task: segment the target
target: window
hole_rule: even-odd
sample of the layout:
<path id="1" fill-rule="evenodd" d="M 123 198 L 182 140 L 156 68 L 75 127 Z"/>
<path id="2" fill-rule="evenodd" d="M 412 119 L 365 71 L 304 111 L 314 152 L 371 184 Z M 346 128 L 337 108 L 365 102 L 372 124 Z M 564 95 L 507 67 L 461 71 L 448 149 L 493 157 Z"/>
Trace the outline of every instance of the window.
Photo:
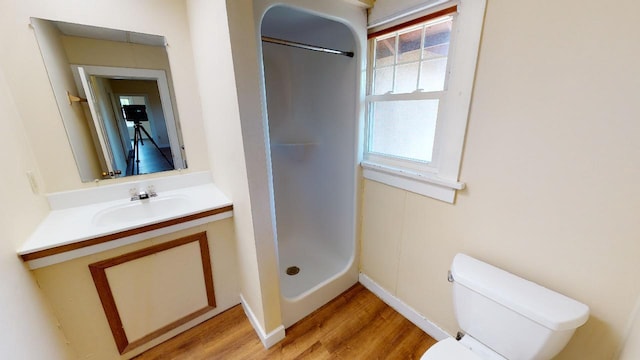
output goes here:
<path id="1" fill-rule="evenodd" d="M 464 188 L 464 183 L 457 182 L 475 69 L 484 9 L 484 1 L 462 1 L 456 6 L 449 6 L 396 26 L 374 32 L 369 35 L 370 56 L 368 64 L 367 121 L 364 159 L 362 164 L 364 177 L 452 203 L 455 197 L 455 190 Z"/>

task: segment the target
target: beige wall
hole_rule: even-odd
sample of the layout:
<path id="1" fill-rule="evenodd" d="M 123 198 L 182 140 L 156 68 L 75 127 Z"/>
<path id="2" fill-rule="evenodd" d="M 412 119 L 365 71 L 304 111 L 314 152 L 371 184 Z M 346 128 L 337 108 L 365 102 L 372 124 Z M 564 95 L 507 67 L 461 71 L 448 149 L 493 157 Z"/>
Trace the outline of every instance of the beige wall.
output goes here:
<path id="1" fill-rule="evenodd" d="M 48 76 L 61 118 L 64 119 L 64 129 L 69 139 L 73 139 L 74 145 L 72 150 L 75 162 L 78 168 L 78 175 L 83 179 L 100 179 L 104 161 L 102 154 L 91 140 L 96 134 L 93 124 L 87 121 L 83 107 L 78 104 L 70 105 L 67 98 L 67 91 L 72 95 L 78 95 L 74 79 L 62 41 L 60 32 L 51 22 L 34 18 L 30 22 L 38 42 L 38 46 L 47 69 Z M 72 163 L 42 159 L 41 164 L 43 174 L 49 174 L 64 170 L 63 166 L 69 166 L 67 171 L 73 172 Z M 49 154 L 45 149 L 35 148 L 34 151 L 38 157 Z M 38 125 L 30 123 L 32 129 L 31 132 L 39 130 Z M 46 132 L 37 135 L 49 140 L 49 136 Z"/>
<path id="2" fill-rule="evenodd" d="M 489 0 L 461 175 L 468 188 L 460 193 L 454 206 L 366 180 L 363 211 L 362 271 L 414 308 L 453 334 L 457 330 L 446 273 L 455 252 L 463 251 L 589 304 L 592 315 L 559 358 L 564 359 L 605 359 L 613 357 L 622 342 L 640 290 L 638 252 L 640 192 L 634 185 L 640 181 L 640 147 L 636 146 L 640 123 L 634 119 L 639 72 L 634 71 L 640 50 L 640 36 L 634 16 L 640 11 L 640 4 L 629 0 L 617 3 L 615 12 L 605 3 L 593 1 L 531 2 Z M 68 0 L 53 3 L 29 0 L 3 3 L 0 27 L 3 55 L 0 59 L 7 80 L 1 95 L 3 125 L 11 130 L 3 132 L 4 161 L 10 161 L 2 208 L 6 242 L 2 240 L 3 272 L 11 281 L 9 290 L 0 292 L 3 309 L 19 324 L 4 341 L 13 349 L 33 352 L 34 357 L 61 358 L 69 356 L 29 275 L 16 258 L 14 250 L 46 212 L 44 200 L 32 196 L 23 172 L 43 168 L 43 177 L 36 172 L 42 191 L 57 191 L 81 187 L 67 140 L 33 33 L 27 25 L 31 16 L 165 35 L 168 40 L 177 101 L 192 171 L 213 168 L 216 181 L 235 200 L 241 289 L 268 332 L 279 322 L 279 306 L 272 281 L 275 252 L 270 242 L 255 244 L 247 178 L 231 61 L 228 56 L 212 56 L 221 45 L 229 51 L 224 2 L 189 1 L 189 25 L 184 3 L 176 1 L 104 2 L 77 7 Z M 203 55 L 194 69 L 189 26 L 193 32 L 210 29 L 218 32 L 193 35 L 197 55 Z M 196 79 L 196 67 L 200 77 L 224 84 L 224 91 Z M 202 110 L 194 90 L 199 87 L 202 98 L 212 102 Z M 206 145 L 203 128 L 218 143 Z M 40 347 L 27 346 L 25 339 L 38 338 Z M 43 147 L 59 160 L 49 164 Z M 16 102 L 7 104 L 9 90 Z M 216 152 L 209 163 L 207 151 Z M 129 7 L 133 11 L 122 13 L 120 8 Z M 209 65 L 201 59 L 217 60 Z"/>
<path id="3" fill-rule="evenodd" d="M 26 238 L 35 225 L 43 218 L 48 209 L 44 199 L 33 194 L 26 173 L 31 170 L 36 178 L 40 177 L 18 112 L 5 78 L 5 72 L 11 70 L 6 67 L 4 60 L 0 57 L 0 124 L 3 129 L 0 133 L 0 158 L 3 165 L 0 192 L 0 228 L 2 232 L 0 239 L 0 273 L 2 277 L 0 284 L 0 316 L 2 323 L 0 330 L 0 347 L 3 359 L 72 359 L 76 356 L 66 344 L 62 333 L 57 327 L 57 321 L 30 273 L 16 254 L 16 249 Z M 0 39 L 0 48 L 4 54 L 6 43 Z"/>
<path id="4" fill-rule="evenodd" d="M 627 332 L 627 336 L 624 342 L 623 346 L 620 350 L 619 359 L 622 360 L 634 360 L 640 358 L 640 317 L 638 313 L 640 306 L 640 298 L 638 298 L 638 302 L 632 316 L 629 316 L 629 328 Z"/>
<path id="5" fill-rule="evenodd" d="M 591 318 L 576 334 L 559 359 L 611 359 L 620 345 L 640 291 L 639 233 L 640 191 L 635 184 L 640 182 L 640 147 L 637 140 L 640 124 L 637 120 L 637 100 L 640 72 L 636 71 L 640 48 L 640 30 L 634 15 L 640 12 L 640 2 L 619 1 L 614 12 L 608 4 L 596 1 L 532 2 L 489 0 L 460 178 L 469 187 L 460 193 L 454 206 L 369 181 L 365 183 L 361 270 L 408 304 L 451 333 L 458 330 L 451 307 L 450 285 L 446 281 L 447 270 L 455 252 L 465 252 L 584 302 L 591 307 Z"/>
<path id="6" fill-rule="evenodd" d="M 162 47 L 103 40 L 63 35 L 61 38 L 62 45 L 70 64 L 104 66 L 135 68 L 164 70 L 169 78 L 171 70 L 169 60 L 167 56 L 167 51 Z"/>
<path id="7" fill-rule="evenodd" d="M 34 0 L 3 2 L 0 26 L 0 35 L 10 51 L 3 51 L 2 57 L 7 67 L 7 82 L 14 96 L 19 113 L 23 120 L 39 167 L 42 172 L 42 192 L 53 192 L 95 186 L 93 183 L 81 183 L 62 122 L 33 31 L 29 26 L 30 17 L 35 17 L 165 36 L 169 45 L 167 51 L 175 93 L 177 110 L 180 114 L 182 132 L 189 161 L 189 171 L 209 170 L 209 163 L 201 111 L 200 97 L 194 95 L 194 89 L 197 89 L 185 2 L 169 0 L 148 0 L 132 2 L 122 0 L 94 2 L 80 6 L 74 1 L 64 0 L 53 3 Z M 127 181 L 126 179 L 106 180 L 107 183 Z M 154 174 L 147 177 L 158 177 L 166 174 Z"/>
<path id="8" fill-rule="evenodd" d="M 237 240 L 238 261 L 242 295 L 255 315 L 259 324 L 267 334 L 281 325 L 278 279 L 275 246 L 272 233 L 261 231 L 260 225 L 271 220 L 269 209 L 253 207 L 248 185 L 250 178 L 247 172 L 243 135 L 241 125 L 234 70 L 227 18 L 227 11 L 224 1 L 206 1 L 194 0 L 188 2 L 192 37 L 199 81 L 199 89 L 203 102 L 203 112 L 207 131 L 212 170 L 216 184 L 233 197 Z M 242 30 L 252 43 L 252 27 Z M 260 144 L 260 138 L 254 134 L 249 138 Z M 252 73 L 257 78 L 257 66 Z M 261 122 L 260 115 L 254 119 Z M 241 22 L 252 20 L 248 18 Z"/>

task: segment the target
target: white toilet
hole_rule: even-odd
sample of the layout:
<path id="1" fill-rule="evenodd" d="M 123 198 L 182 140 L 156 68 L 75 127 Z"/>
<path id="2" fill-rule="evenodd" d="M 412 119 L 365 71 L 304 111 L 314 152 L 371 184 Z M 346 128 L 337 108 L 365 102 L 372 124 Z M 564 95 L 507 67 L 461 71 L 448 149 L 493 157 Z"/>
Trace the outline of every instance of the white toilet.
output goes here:
<path id="1" fill-rule="evenodd" d="M 440 341 L 429 349 L 420 360 L 550 360 L 564 348 L 576 329 L 587 321 L 589 314 L 588 306 L 563 295 L 463 254 L 457 254 L 452 263 L 450 279 L 453 283 L 453 299 L 456 317 L 464 335 L 459 341 L 451 338 Z"/>

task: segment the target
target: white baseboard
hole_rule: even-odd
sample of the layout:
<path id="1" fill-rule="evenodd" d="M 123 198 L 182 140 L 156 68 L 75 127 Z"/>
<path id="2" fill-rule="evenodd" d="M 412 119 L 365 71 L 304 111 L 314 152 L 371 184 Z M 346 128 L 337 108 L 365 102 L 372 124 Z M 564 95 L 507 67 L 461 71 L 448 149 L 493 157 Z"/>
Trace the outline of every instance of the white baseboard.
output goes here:
<path id="1" fill-rule="evenodd" d="M 393 295 L 376 283 L 366 275 L 360 272 L 359 277 L 359 282 L 366 288 L 377 296 L 383 301 L 433 338 L 439 341 L 452 336 L 412 308 Z"/>
<path id="2" fill-rule="evenodd" d="M 242 294 L 240 294 L 240 298 L 243 309 L 249 320 L 264 346 L 268 349 L 279 342 L 285 338 L 285 329 L 283 325 L 279 326 L 268 334 L 267 335 L 265 331 L 258 320 L 246 301 L 245 300 Z"/>

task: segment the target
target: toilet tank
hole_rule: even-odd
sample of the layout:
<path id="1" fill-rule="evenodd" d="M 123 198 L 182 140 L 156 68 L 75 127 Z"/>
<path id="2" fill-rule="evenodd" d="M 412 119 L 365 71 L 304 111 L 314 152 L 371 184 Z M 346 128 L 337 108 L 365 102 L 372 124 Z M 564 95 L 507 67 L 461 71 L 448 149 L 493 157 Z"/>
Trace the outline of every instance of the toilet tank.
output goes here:
<path id="1" fill-rule="evenodd" d="M 574 333 L 575 329 L 588 321 L 589 307 L 577 301 L 464 254 L 456 254 L 451 269 L 455 315 L 460 326 L 464 333 L 472 337 L 509 360 L 549 360 L 562 350 Z"/>

